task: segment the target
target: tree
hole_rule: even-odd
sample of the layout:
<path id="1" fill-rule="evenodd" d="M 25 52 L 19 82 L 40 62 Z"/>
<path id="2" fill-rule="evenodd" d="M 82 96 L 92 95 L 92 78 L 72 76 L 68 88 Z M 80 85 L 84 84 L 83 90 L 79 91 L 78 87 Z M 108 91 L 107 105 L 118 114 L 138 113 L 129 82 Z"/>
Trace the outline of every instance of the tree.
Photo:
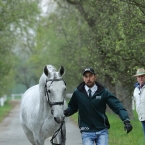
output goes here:
<path id="1" fill-rule="evenodd" d="M 36 17 L 39 13 L 39 11 L 37 3 L 35 2 L 23 0 L 22 1 L 18 0 L 14 0 L 4 1 L 1 0 L 0 3 L 0 18 L 1 16 L 0 23 L 0 38 L 1 36 L 0 43 L 0 56 L 1 54 L 0 61 L 0 87 L 3 88 L 0 92 L 0 96 L 6 93 L 11 90 L 11 86 L 10 88 L 7 84 L 6 78 L 11 77 L 10 82 L 10 83 L 14 82 L 14 75 L 15 74 L 11 73 L 15 71 L 12 71 L 15 64 L 15 56 L 14 49 L 15 51 L 17 37 L 18 37 L 20 33 L 25 31 L 25 33 L 29 31 L 29 27 L 30 28 L 34 27 L 34 20 L 36 21 L 37 18 Z"/>
<path id="2" fill-rule="evenodd" d="M 131 87 L 134 80 L 131 77 L 137 66 L 143 65 L 142 60 L 137 59 L 139 55 L 144 59 L 144 48 L 141 50 L 141 47 L 144 42 L 143 38 L 144 32 L 144 25 L 140 22 L 143 20 L 141 16 L 143 14 L 142 7 L 144 5 L 138 5 L 140 4 L 135 2 L 137 1 L 133 1 L 132 6 L 129 0 L 129 3 L 114 1 L 101 1 L 101 2 L 93 0 L 91 1 L 75 1 L 67 0 L 68 3 L 74 6 L 80 13 L 84 19 L 87 23 L 92 33 L 91 33 L 94 39 L 92 37 L 92 41 L 94 48 L 94 52 L 99 53 L 99 56 L 97 55 L 100 59 L 98 66 L 100 71 L 99 74 L 104 74 L 104 82 L 108 82 L 107 86 L 122 100 L 124 104 L 128 102 L 125 106 L 128 108 L 129 101 L 131 100 L 131 97 L 127 97 L 124 98 L 121 96 L 131 96 L 131 94 L 133 87 Z M 120 84 L 120 90 L 125 90 L 121 93 L 118 93 L 119 90 L 116 84 Z M 93 58 L 94 62 L 98 58 Z M 137 34 L 137 31 L 142 32 Z M 139 48 L 141 51 L 138 51 Z M 129 99 L 127 102 L 127 98 Z"/>

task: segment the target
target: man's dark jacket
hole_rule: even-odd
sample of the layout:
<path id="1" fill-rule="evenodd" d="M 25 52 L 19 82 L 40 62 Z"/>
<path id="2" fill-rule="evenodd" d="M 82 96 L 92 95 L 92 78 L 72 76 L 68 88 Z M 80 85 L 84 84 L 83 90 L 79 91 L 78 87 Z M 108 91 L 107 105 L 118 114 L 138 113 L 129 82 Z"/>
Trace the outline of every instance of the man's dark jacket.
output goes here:
<path id="1" fill-rule="evenodd" d="M 85 83 L 83 82 L 77 87 L 72 96 L 68 105 L 68 107 L 67 109 L 69 113 L 68 117 L 69 116 L 77 112 L 78 110 L 78 124 L 81 132 L 96 132 L 102 130 L 106 128 L 110 129 L 110 125 L 107 117 L 105 113 L 106 111 L 106 104 L 117 114 L 119 115 L 122 120 L 122 121 L 129 120 L 129 118 L 127 112 L 119 100 L 105 88 L 99 83 L 97 81 L 96 84 L 98 88 L 94 95 L 90 98 L 91 97 L 88 97 L 87 93 L 84 87 L 85 85 Z"/>

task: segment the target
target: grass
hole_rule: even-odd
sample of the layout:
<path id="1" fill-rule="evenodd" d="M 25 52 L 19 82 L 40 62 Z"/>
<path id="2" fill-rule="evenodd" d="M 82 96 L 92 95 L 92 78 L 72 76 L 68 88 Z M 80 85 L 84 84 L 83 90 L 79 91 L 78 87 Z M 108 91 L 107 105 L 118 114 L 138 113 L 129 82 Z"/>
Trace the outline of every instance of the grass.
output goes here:
<path id="1" fill-rule="evenodd" d="M 0 106 L 0 122 L 5 118 L 13 107 L 9 100 L 7 101 L 6 101 L 4 106 Z"/>
<path id="2" fill-rule="evenodd" d="M 110 127 L 111 126 L 109 130 L 109 145 L 145 145 L 145 140 L 143 134 L 141 122 L 138 120 L 136 112 L 134 110 L 133 114 L 134 112 L 134 118 L 135 119 L 131 120 L 132 127 L 133 125 L 133 129 L 128 135 L 124 130 L 124 125 L 120 119 L 117 115 L 112 113 L 112 114 L 107 113 L 108 118 L 110 123 Z M 78 114 L 76 113 L 70 117 L 76 124 L 77 122 L 77 120 Z"/>
<path id="3" fill-rule="evenodd" d="M 128 135 L 124 130 L 124 125 L 118 116 L 114 114 L 107 114 L 110 122 L 111 128 L 109 130 L 109 145 L 115 145 L 113 144 L 118 145 L 145 145 L 145 140 L 143 134 L 141 123 L 138 119 L 137 116 L 136 112 L 134 110 L 133 114 L 134 112 L 134 118 L 135 119 L 131 120 L 132 127 L 133 125 L 133 129 Z"/>
<path id="4" fill-rule="evenodd" d="M 116 114 L 107 113 L 108 118 L 110 123 L 111 128 L 109 130 L 109 145 L 145 145 L 145 140 L 143 136 L 142 126 L 141 125 L 140 121 L 139 121 L 135 110 L 134 113 L 134 118 L 135 119 L 131 120 L 132 127 L 133 125 L 133 129 L 128 135 L 124 130 L 124 125 L 120 119 Z M 5 104 L 5 106 L 1 107 L 0 105 L 0 122 L 5 118 L 13 107 L 13 106 L 10 101 L 6 101 Z M 70 117 L 77 125 L 78 114 L 76 113 Z"/>

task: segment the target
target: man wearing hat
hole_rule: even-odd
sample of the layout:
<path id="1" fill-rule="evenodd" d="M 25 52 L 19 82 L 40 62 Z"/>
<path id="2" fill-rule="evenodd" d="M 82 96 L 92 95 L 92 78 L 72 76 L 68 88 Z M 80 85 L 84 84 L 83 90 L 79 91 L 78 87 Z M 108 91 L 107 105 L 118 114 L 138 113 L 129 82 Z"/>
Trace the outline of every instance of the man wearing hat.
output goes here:
<path id="1" fill-rule="evenodd" d="M 97 76 L 93 68 L 86 68 L 83 72 L 82 76 L 84 81 L 80 84 L 78 86 L 73 93 L 69 103 L 68 102 L 68 107 L 65 111 L 64 109 L 64 114 L 66 117 L 71 115 L 77 112 L 78 110 L 78 123 L 82 137 L 82 139 L 83 145 L 93 145 L 94 143 L 97 145 L 108 145 L 108 130 L 110 126 L 108 119 L 105 113 L 106 111 L 106 104 L 117 114 L 119 115 L 123 122 L 125 126 L 124 125 L 125 132 L 126 130 L 128 134 L 132 129 L 132 126 L 131 126 L 129 117 L 127 112 L 119 100 L 102 85 L 96 81 Z M 118 129 L 120 128 L 115 128 Z"/>
<path id="2" fill-rule="evenodd" d="M 134 85 L 135 87 L 133 95 L 136 105 L 136 109 L 138 116 L 138 117 L 142 124 L 144 135 L 145 138 L 145 69 L 143 68 L 139 68 L 134 76 L 137 78 L 137 83 Z"/>

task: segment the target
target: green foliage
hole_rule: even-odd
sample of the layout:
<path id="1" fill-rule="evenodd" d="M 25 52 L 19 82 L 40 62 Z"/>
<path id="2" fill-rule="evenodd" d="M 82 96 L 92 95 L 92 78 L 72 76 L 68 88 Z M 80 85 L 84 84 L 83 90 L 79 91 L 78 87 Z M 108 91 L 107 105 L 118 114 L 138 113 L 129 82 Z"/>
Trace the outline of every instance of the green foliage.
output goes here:
<path id="1" fill-rule="evenodd" d="M 98 76 L 98 80 L 111 90 L 114 94 L 118 94 L 118 91 L 123 90 L 119 98 L 126 101 L 127 96 L 130 100 L 131 93 L 133 90 L 133 84 L 136 80 L 132 76 L 138 67 L 144 67 L 144 61 L 145 53 L 144 49 L 145 37 L 144 7 L 144 2 L 136 0 L 119 1 L 115 0 L 108 1 L 104 0 L 100 1 L 92 0 L 88 1 L 68 0 L 66 2 L 59 0 L 54 0 L 57 2 L 57 6 L 53 13 L 49 13 L 48 16 L 40 16 L 37 3 L 32 1 L 18 1 L 11 0 L 8 5 L 7 1 L 0 3 L 0 17 L 1 15 L 0 25 L 3 30 L 0 34 L 2 39 L 1 40 L 2 44 L 0 48 L 0 52 L 4 52 L 7 54 L 5 50 L 11 51 L 12 47 L 16 46 L 15 53 L 17 53 L 24 63 L 17 67 L 17 82 L 23 82 L 28 88 L 32 82 L 31 77 L 34 83 L 38 82 L 43 69 L 46 64 L 53 64 L 58 70 L 61 64 L 64 66 L 66 71 L 65 78 L 69 91 L 76 87 L 82 80 L 82 70 L 86 67 L 94 67 Z M 2 76 L 11 69 L 11 63 L 7 68 L 4 60 L 0 67 L 3 71 L 0 75 Z M 116 84 L 119 85 L 120 90 L 117 89 Z M 4 11 L 12 13 L 6 13 L 2 15 Z M 12 57 L 8 56 L 5 60 Z M 13 40 L 17 40 L 15 44 Z M 23 69 L 25 73 L 23 75 Z"/>
<path id="2" fill-rule="evenodd" d="M 91 31 L 89 31 L 90 35 L 87 35 L 92 39 L 88 40 L 91 42 L 87 45 L 94 49 L 93 54 L 97 54 L 92 56 L 88 60 L 89 62 L 92 58 L 93 67 L 98 70 L 100 77 L 106 80 L 105 75 L 109 76 L 112 80 L 113 84 L 118 81 L 123 85 L 133 86 L 132 85 L 134 81 L 132 78 L 128 79 L 128 76 L 134 74 L 136 67 L 144 66 L 144 62 L 143 64 L 145 54 L 143 46 L 144 42 L 144 26 L 143 21 L 144 17 L 142 12 L 138 6 L 133 5 L 120 1 L 113 0 L 111 1 L 106 1 L 104 0 L 99 2 L 94 0 L 89 1 L 84 1 L 73 3 L 84 19 L 87 23 Z M 132 90 L 132 87 L 128 87 L 129 91 Z M 72 4 L 72 2 L 68 0 L 68 3 Z M 83 39 L 81 43 L 84 43 Z M 89 55 L 90 53 L 89 49 L 88 51 Z M 86 33 L 82 32 L 84 35 Z M 138 1 L 134 1 L 134 3 L 136 2 Z"/>
<path id="3" fill-rule="evenodd" d="M 15 77 L 14 73 L 15 73 L 13 69 L 12 68 L 14 65 L 15 60 L 14 59 L 13 55 L 8 52 L 5 56 L 5 58 L 3 54 L 0 54 L 1 57 L 0 58 L 1 62 L 0 60 L 0 89 L 1 87 L 0 92 L 0 96 L 4 95 L 5 94 L 9 94 L 12 86 L 13 86 L 14 82 L 14 77 Z"/>
<path id="4" fill-rule="evenodd" d="M 59 68 L 61 64 L 65 67 L 66 71 L 65 79 L 67 83 L 68 88 L 73 86 L 77 83 L 81 81 L 81 73 L 84 68 L 84 67 L 92 65 L 94 61 L 93 53 L 97 51 L 93 51 L 95 50 L 91 47 L 92 44 L 90 36 L 90 31 L 88 27 L 87 28 L 87 23 L 82 19 L 77 11 L 72 7 L 70 7 L 69 12 L 71 13 L 66 15 L 67 12 L 68 14 L 68 9 L 57 9 L 58 13 L 55 13 L 41 19 L 39 26 L 37 30 L 36 41 L 36 45 L 34 49 L 34 52 L 31 57 L 30 61 L 34 63 L 34 69 L 36 66 L 40 69 L 37 70 L 42 70 L 42 68 L 39 68 L 47 64 L 51 64 Z M 40 71 L 36 73 L 40 75 Z M 72 71 L 74 70 L 80 70 L 78 71 Z M 71 14 L 71 20 L 70 18 L 70 14 Z M 60 11 L 61 15 L 59 13 Z"/>
<path id="5" fill-rule="evenodd" d="M 98 74 L 100 79 L 103 83 L 110 79 L 111 86 L 114 83 L 119 82 L 123 85 L 126 85 L 129 92 L 132 92 L 132 84 L 134 83 L 134 79 L 131 77 L 134 73 L 136 68 L 143 65 L 143 59 L 138 59 L 138 55 L 144 58 L 144 49 L 140 47 L 144 42 L 144 30 L 144 25 L 139 20 L 143 20 L 142 13 L 139 8 L 121 1 L 111 0 L 113 1 L 106 1 L 104 0 L 100 2 L 93 0 L 89 1 L 82 1 L 80 2 L 76 1 L 76 3 L 67 1 L 74 5 L 67 5 L 67 3 L 63 3 L 57 0 L 58 6 L 55 12 L 45 17 L 39 18 L 40 22 L 37 29 L 36 38 L 35 36 L 36 43 L 31 56 L 30 62 L 33 62 L 33 68 L 38 68 L 38 71 L 36 71 L 36 76 L 39 77 L 42 70 L 42 66 L 49 64 L 54 64 L 58 69 L 61 64 L 66 68 L 66 75 L 65 77 L 68 87 L 72 87 L 81 81 L 81 73 L 84 67 L 94 67 Z M 137 31 L 142 32 L 137 34 Z"/>
<path id="6" fill-rule="evenodd" d="M 38 78 L 36 78 L 34 69 L 32 69 L 32 67 L 31 63 L 28 62 L 30 61 L 25 60 L 27 61 L 22 60 L 24 59 L 18 58 L 18 61 L 15 69 L 17 70 L 17 73 L 15 74 L 16 82 L 26 87 L 26 89 L 30 88 L 31 86 L 38 83 Z"/>
<path id="7" fill-rule="evenodd" d="M 15 78 L 14 73 L 16 73 L 17 72 L 13 69 L 16 63 L 16 51 L 17 53 L 19 48 L 18 43 L 18 39 L 20 42 L 20 37 L 25 43 L 26 41 L 27 35 L 30 30 L 30 29 L 34 28 L 37 17 L 39 13 L 39 10 L 38 5 L 36 2 L 25 0 L 12 0 L 6 1 L 0 0 L 0 48 L 0 88 L 1 88 L 0 92 L 0 96 L 2 96 L 2 95 L 10 92 L 11 88 L 14 84 L 14 80 Z"/>

